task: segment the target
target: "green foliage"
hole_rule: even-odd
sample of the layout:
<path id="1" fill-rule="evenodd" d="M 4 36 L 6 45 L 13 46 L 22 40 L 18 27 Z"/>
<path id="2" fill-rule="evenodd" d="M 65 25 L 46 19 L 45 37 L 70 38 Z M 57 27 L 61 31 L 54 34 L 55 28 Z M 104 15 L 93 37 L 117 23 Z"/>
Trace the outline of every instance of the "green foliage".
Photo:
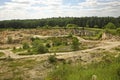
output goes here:
<path id="1" fill-rule="evenodd" d="M 117 51 L 120 51 L 120 46 L 113 48 Z"/>
<path id="2" fill-rule="evenodd" d="M 94 25 L 94 28 L 99 28 L 99 26 L 98 25 Z"/>
<path id="3" fill-rule="evenodd" d="M 32 43 L 32 47 L 35 48 L 40 44 L 40 41 L 38 40 L 34 40 Z"/>
<path id="4" fill-rule="evenodd" d="M 105 28 L 108 29 L 116 29 L 116 27 L 113 23 L 109 22 L 106 26 L 105 24 Z"/>
<path id="5" fill-rule="evenodd" d="M 38 54 L 43 54 L 48 52 L 48 49 L 42 44 L 38 44 L 36 48 L 35 49 Z"/>
<path id="6" fill-rule="evenodd" d="M 103 32 L 99 32 L 97 35 L 97 39 L 100 39 L 102 36 Z"/>
<path id="7" fill-rule="evenodd" d="M 49 52 L 65 52 L 72 51 L 71 45 L 73 37 L 72 34 L 71 36 L 67 37 L 69 36 L 61 37 L 52 37 L 44 39 L 35 39 L 34 37 L 34 40 L 32 42 L 31 52 L 34 54 L 38 53 L 38 48 L 36 47 L 40 44 L 41 46 L 41 44 L 47 49 L 48 49 Z"/>
<path id="8" fill-rule="evenodd" d="M 92 75 L 96 75 L 97 76 L 97 80 L 120 80 L 120 61 L 116 61 L 118 60 L 116 59 L 114 60 L 110 63 L 103 61 L 104 62 L 95 63 L 88 65 L 83 66 L 82 64 L 82 66 L 78 64 L 74 65 L 66 64 L 58 65 L 59 67 L 53 70 L 53 72 L 49 74 L 48 78 L 46 79 L 49 80 L 92 80 Z"/>
<path id="9" fill-rule="evenodd" d="M 79 44 L 80 44 L 78 39 L 75 37 L 73 37 L 72 44 L 72 48 L 74 51 L 79 50 Z"/>
<path id="10" fill-rule="evenodd" d="M 51 46 L 48 42 L 46 45 L 47 48 L 50 48 Z"/>
<path id="11" fill-rule="evenodd" d="M 39 25 L 39 28 L 47 28 L 51 27 L 50 28 L 55 26 L 58 25 L 60 27 L 64 27 L 68 24 L 73 24 L 77 25 L 81 27 L 86 27 L 86 25 L 88 25 L 87 27 L 93 28 L 95 24 L 96 25 L 100 26 L 99 27 L 99 28 L 103 28 L 108 22 L 112 22 L 113 23 L 117 26 L 118 26 L 120 25 L 119 21 L 120 23 L 120 17 L 114 18 L 116 17 L 60 17 L 56 18 L 53 18 L 39 19 L 23 20 L 10 20 L 0 21 L 0 28 L 6 28 L 11 29 L 11 28 L 15 29 L 28 28 L 37 28 Z"/>
<path id="12" fill-rule="evenodd" d="M 4 56 L 4 53 L 2 52 L 0 52 L 0 57 Z"/>
<path id="13" fill-rule="evenodd" d="M 47 47 L 43 45 L 40 41 L 41 40 L 37 40 L 33 41 L 32 45 L 33 49 L 33 53 L 34 51 L 37 52 L 39 55 L 39 53 L 42 54 L 48 52 L 48 51 Z"/>
<path id="14" fill-rule="evenodd" d="M 38 37 L 34 38 L 35 37 L 31 37 L 31 40 L 32 42 L 36 40 L 40 40 Z"/>
<path id="15" fill-rule="evenodd" d="M 15 48 L 14 47 L 12 51 L 15 52 L 13 53 L 25 51 L 25 49 L 24 49 L 20 47 L 20 48 L 17 49 Z"/>
<path id="16" fill-rule="evenodd" d="M 60 46 L 62 43 L 60 39 L 58 38 L 57 38 L 53 40 L 53 46 Z"/>
<path id="17" fill-rule="evenodd" d="M 45 25 L 44 27 L 43 25 L 43 28 L 48 29 L 51 27 L 49 25 Z"/>
<path id="18" fill-rule="evenodd" d="M 89 25 L 86 25 L 87 28 L 89 28 Z"/>
<path id="19" fill-rule="evenodd" d="M 70 28 L 77 28 L 78 26 L 74 24 L 67 24 L 67 26 L 65 27 Z"/>
<path id="20" fill-rule="evenodd" d="M 52 63 L 56 63 L 57 61 L 56 55 L 54 54 L 55 55 L 50 55 L 48 58 L 49 62 Z"/>
<path id="21" fill-rule="evenodd" d="M 118 68 L 117 70 L 117 74 L 120 78 L 120 68 Z"/>
<path id="22" fill-rule="evenodd" d="M 120 36 L 120 28 L 115 29 L 117 30 L 113 29 L 109 29 L 107 28 L 106 27 L 105 32 L 113 35 L 117 35 Z"/>
<path id="23" fill-rule="evenodd" d="M 26 42 L 24 43 L 23 44 L 23 49 L 26 49 L 30 48 L 29 44 Z"/>
<path id="24" fill-rule="evenodd" d="M 11 36 L 8 36 L 7 41 L 8 44 L 12 44 L 13 42 L 13 40 Z"/>
<path id="25" fill-rule="evenodd" d="M 118 36 L 119 35 L 120 37 L 120 28 L 117 28 L 116 32 Z"/>
<path id="26" fill-rule="evenodd" d="M 73 36 L 71 32 L 67 37 L 70 38 L 74 37 Z"/>

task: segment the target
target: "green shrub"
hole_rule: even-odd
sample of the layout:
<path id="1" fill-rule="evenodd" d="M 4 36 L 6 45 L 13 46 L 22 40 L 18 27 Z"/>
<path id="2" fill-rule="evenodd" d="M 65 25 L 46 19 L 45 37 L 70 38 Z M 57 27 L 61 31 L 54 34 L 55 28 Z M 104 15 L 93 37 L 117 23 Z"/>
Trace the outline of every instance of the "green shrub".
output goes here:
<path id="1" fill-rule="evenodd" d="M 110 29 L 115 29 L 116 27 L 113 23 L 109 22 L 106 26 L 105 24 L 105 28 Z"/>
<path id="2" fill-rule="evenodd" d="M 38 40 L 34 40 L 32 43 L 32 47 L 35 48 L 40 44 L 40 41 Z"/>
<path id="3" fill-rule="evenodd" d="M 107 29 L 106 27 L 105 32 L 113 35 L 116 35 L 116 30 L 111 29 Z"/>
<path id="4" fill-rule="evenodd" d="M 32 43 L 32 50 L 33 48 L 32 52 L 35 53 L 36 53 L 40 54 L 38 53 L 42 54 L 48 52 L 48 51 L 47 47 L 43 45 L 43 42 L 42 44 L 40 40 L 34 40 Z"/>
<path id="5" fill-rule="evenodd" d="M 97 39 L 100 39 L 101 38 L 103 33 L 101 32 L 100 31 L 97 35 Z"/>
<path id="6" fill-rule="evenodd" d="M 38 44 L 36 48 L 35 47 L 36 52 L 41 54 L 49 52 L 48 51 L 47 47 L 46 47 L 42 44 Z"/>
<path id="7" fill-rule="evenodd" d="M 51 46 L 48 42 L 46 45 L 47 48 L 50 48 Z"/>
<path id="8" fill-rule="evenodd" d="M 119 35 L 120 37 L 120 28 L 117 28 L 116 32 L 118 36 Z"/>
<path id="9" fill-rule="evenodd" d="M 36 37 L 34 37 L 36 38 L 32 37 L 30 38 L 32 42 L 36 40 L 40 40 L 40 38 Z"/>
<path id="10" fill-rule="evenodd" d="M 78 28 L 78 25 L 72 24 L 67 24 L 67 26 L 65 27 L 70 28 Z"/>
<path id="11" fill-rule="evenodd" d="M 120 68 L 118 68 L 117 70 L 117 74 L 120 78 Z"/>
<path id="12" fill-rule="evenodd" d="M 120 51 L 120 46 L 116 47 L 115 48 L 116 51 Z"/>
<path id="13" fill-rule="evenodd" d="M 75 37 L 74 37 L 72 41 L 72 48 L 74 51 L 79 50 L 79 44 L 80 44 L 78 39 Z"/>
<path id="14" fill-rule="evenodd" d="M 57 38 L 53 40 L 53 46 L 60 46 L 62 43 L 60 39 Z"/>
<path id="15" fill-rule="evenodd" d="M 26 42 L 24 43 L 23 44 L 23 49 L 26 49 L 30 48 L 29 44 Z"/>
<path id="16" fill-rule="evenodd" d="M 52 63 L 56 63 L 57 62 L 57 58 L 55 57 L 55 53 L 54 55 L 50 55 L 48 58 L 49 62 Z"/>

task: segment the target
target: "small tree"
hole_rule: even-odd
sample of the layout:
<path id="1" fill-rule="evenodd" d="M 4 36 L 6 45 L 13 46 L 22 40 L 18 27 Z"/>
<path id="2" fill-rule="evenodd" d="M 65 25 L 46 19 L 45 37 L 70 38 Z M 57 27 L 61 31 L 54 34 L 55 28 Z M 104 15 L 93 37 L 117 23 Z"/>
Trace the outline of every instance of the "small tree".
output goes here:
<path id="1" fill-rule="evenodd" d="M 23 49 L 28 49 L 30 47 L 28 43 L 26 42 L 24 43 L 23 44 Z"/>
<path id="2" fill-rule="evenodd" d="M 41 54 L 48 52 L 48 51 L 47 47 L 43 45 L 40 41 L 41 40 L 37 40 L 33 41 L 32 45 L 33 51 L 34 51 Z"/>
<path id="3" fill-rule="evenodd" d="M 72 48 L 74 51 L 79 50 L 79 44 L 80 44 L 78 39 L 75 37 L 74 37 L 72 41 Z"/>
<path id="4" fill-rule="evenodd" d="M 47 46 L 46 48 L 43 44 L 39 44 L 36 48 L 36 51 L 41 54 L 49 52 L 48 51 Z"/>
<path id="5" fill-rule="evenodd" d="M 57 61 L 56 55 L 54 54 L 55 55 L 50 55 L 48 58 L 49 62 L 52 63 L 56 63 Z"/>
<path id="6" fill-rule="evenodd" d="M 105 24 L 105 28 L 108 29 L 115 29 L 116 27 L 113 23 L 109 22 L 106 26 Z"/>
<path id="7" fill-rule="evenodd" d="M 35 48 L 40 44 L 40 41 L 38 40 L 34 40 L 32 43 L 32 47 Z"/>

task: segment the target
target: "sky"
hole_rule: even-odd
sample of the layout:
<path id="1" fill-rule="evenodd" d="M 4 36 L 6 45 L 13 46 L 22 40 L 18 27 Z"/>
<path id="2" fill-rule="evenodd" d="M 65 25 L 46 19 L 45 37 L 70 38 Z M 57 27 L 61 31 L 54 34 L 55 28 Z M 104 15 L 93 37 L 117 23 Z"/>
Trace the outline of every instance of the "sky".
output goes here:
<path id="1" fill-rule="evenodd" d="M 39 19 L 43 18 L 60 17 L 75 17 L 96 16 L 102 17 L 109 16 L 117 17 L 120 16 L 120 0 L 0 0 L 0 20 L 4 20 L 19 19 Z"/>

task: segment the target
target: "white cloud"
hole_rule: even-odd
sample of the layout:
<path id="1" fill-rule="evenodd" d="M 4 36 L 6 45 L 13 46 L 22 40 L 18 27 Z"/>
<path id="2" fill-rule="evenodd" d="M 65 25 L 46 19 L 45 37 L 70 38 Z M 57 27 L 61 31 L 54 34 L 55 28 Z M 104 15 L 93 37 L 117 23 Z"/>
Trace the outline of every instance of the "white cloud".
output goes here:
<path id="1" fill-rule="evenodd" d="M 96 14 L 94 15 L 99 15 L 99 14 L 103 16 L 119 16 L 120 10 L 119 12 L 120 6 L 120 1 L 116 0 L 117 1 L 113 0 L 106 0 L 109 2 L 105 2 L 101 0 L 86 0 L 85 2 L 81 3 L 79 3 L 79 7 L 80 6 L 84 9 L 89 11 L 93 11 L 95 13 L 92 15 Z M 116 12 L 116 13 L 115 14 L 115 12 Z"/>
<path id="2" fill-rule="evenodd" d="M 81 2 L 75 5 L 63 5 L 63 0 L 11 0 L 11 2 L 6 2 L 4 5 L 0 6 L 0 18 L 1 20 L 8 19 L 16 19 L 37 18 L 55 17 L 62 16 L 119 16 L 120 12 L 119 10 L 120 8 L 120 1 L 118 0 L 106 0 L 106 2 L 103 1 L 105 0 L 86 0 L 85 2 Z"/>

